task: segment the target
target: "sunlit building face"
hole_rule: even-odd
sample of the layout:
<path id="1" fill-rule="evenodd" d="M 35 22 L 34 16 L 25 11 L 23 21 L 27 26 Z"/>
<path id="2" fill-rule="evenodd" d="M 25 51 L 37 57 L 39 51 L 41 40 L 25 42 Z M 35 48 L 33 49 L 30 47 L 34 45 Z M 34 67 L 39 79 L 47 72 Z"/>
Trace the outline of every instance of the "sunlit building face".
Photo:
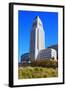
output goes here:
<path id="1" fill-rule="evenodd" d="M 31 60 L 36 60 L 38 56 L 39 51 L 45 49 L 45 32 L 44 31 L 42 22 L 40 18 L 39 17 L 38 15 L 33 21 L 31 33 L 31 35 L 30 40 L 31 38 L 30 43 L 30 52 Z"/>

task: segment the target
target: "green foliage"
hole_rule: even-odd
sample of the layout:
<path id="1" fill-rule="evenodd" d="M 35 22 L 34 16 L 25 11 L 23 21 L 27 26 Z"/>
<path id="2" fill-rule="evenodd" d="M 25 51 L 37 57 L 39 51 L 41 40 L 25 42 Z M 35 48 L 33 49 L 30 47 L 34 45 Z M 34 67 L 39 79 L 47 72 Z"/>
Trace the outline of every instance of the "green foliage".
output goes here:
<path id="1" fill-rule="evenodd" d="M 46 67 L 50 67 L 57 68 L 58 66 L 58 61 L 50 60 L 39 60 L 35 61 L 32 61 L 31 66 L 35 66 L 33 67 L 37 66 Z"/>
<path id="2" fill-rule="evenodd" d="M 18 72 L 18 78 L 21 79 L 35 78 L 42 78 L 53 77 L 57 77 L 58 76 L 58 72 L 57 68 L 51 68 L 37 67 L 21 67 L 23 68 L 19 67 Z"/>

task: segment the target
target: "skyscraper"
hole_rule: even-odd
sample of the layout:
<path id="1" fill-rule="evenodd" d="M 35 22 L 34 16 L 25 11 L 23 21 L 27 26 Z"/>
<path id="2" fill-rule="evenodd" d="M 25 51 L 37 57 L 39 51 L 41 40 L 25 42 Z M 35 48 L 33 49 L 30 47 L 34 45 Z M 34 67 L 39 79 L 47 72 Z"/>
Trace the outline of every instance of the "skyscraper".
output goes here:
<path id="1" fill-rule="evenodd" d="M 41 50 L 45 49 L 45 33 L 43 29 L 43 25 L 41 20 L 38 15 L 33 21 L 31 33 L 30 40 L 31 38 L 30 43 L 30 56 L 31 60 L 36 60 L 38 57 L 38 55 L 40 51 Z"/>

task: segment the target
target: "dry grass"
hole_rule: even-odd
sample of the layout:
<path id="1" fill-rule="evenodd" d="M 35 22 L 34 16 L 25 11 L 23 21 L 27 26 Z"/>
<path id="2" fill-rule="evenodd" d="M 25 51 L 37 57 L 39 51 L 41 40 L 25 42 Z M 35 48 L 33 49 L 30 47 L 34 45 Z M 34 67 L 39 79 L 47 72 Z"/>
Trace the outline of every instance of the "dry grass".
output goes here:
<path id="1" fill-rule="evenodd" d="M 19 79 L 23 79 L 36 78 L 45 78 L 54 77 L 58 77 L 58 72 L 57 68 L 52 68 L 38 67 L 30 67 L 26 66 L 28 67 L 19 67 L 18 72 L 18 77 Z"/>

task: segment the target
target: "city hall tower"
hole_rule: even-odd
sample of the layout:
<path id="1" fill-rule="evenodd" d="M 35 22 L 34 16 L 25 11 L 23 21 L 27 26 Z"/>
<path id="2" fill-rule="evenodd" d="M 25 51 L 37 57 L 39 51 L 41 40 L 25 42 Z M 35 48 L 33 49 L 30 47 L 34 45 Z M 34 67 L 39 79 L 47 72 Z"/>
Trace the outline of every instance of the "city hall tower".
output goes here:
<path id="1" fill-rule="evenodd" d="M 31 33 L 30 36 L 30 56 L 31 60 L 37 60 L 39 56 L 38 55 L 41 50 L 45 49 L 45 33 L 43 28 L 43 24 L 39 16 L 36 16 L 34 20 L 33 20 Z"/>

